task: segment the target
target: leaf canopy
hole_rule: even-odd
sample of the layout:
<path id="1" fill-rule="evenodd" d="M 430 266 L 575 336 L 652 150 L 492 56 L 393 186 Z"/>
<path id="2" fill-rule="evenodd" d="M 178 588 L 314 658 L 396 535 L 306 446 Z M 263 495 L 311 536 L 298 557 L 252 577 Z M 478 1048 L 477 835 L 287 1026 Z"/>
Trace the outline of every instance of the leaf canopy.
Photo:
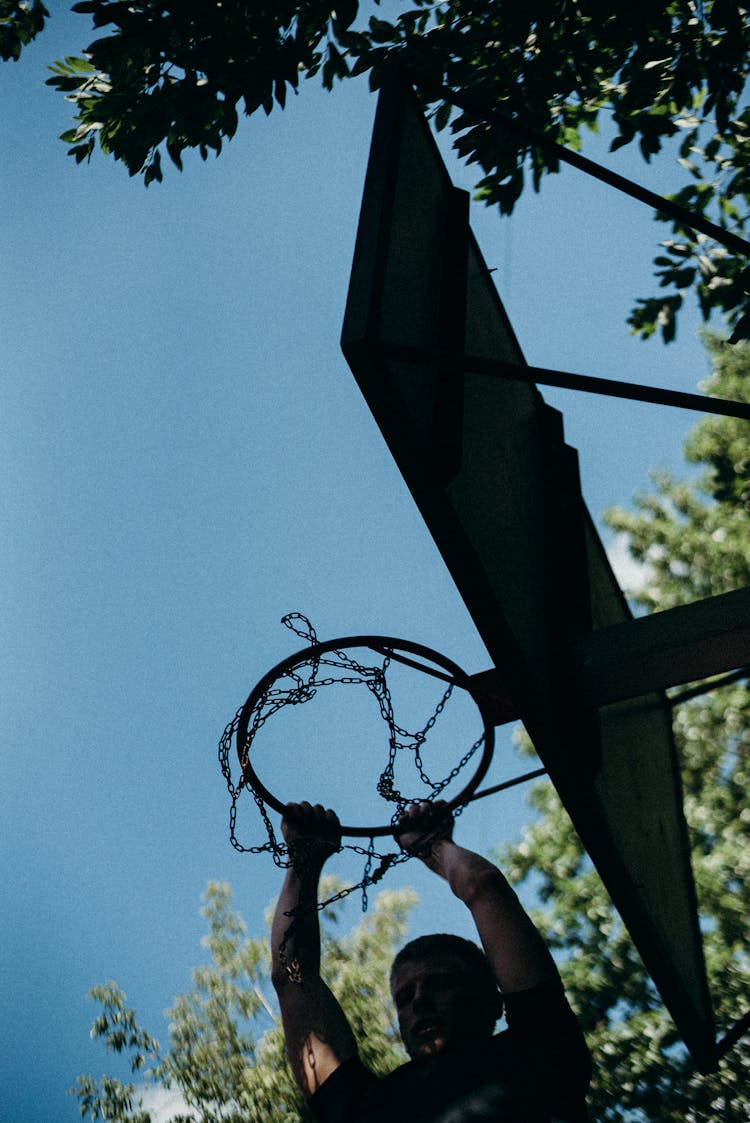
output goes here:
<path id="1" fill-rule="evenodd" d="M 477 167 L 476 197 L 509 215 L 529 181 L 537 191 L 546 175 L 559 171 L 559 158 L 533 144 L 534 133 L 577 151 L 603 121 L 612 135 L 611 152 L 634 143 L 645 161 L 667 152 L 680 183 L 668 198 L 741 237 L 748 218 L 750 109 L 746 103 L 746 77 L 750 69 L 750 20 L 747 6 L 730 0 L 677 0 L 657 5 L 645 0 L 500 0 L 409 0 L 391 22 L 378 14 L 379 0 L 331 4 L 308 0 L 262 5 L 234 0 L 187 0 L 176 6 L 149 0 L 84 0 L 73 7 L 105 32 L 86 47 L 83 63 L 72 56 L 55 65 L 50 82 L 74 104 L 77 126 L 62 135 L 76 161 L 88 160 L 98 146 L 148 183 L 163 178 L 163 154 L 182 170 L 186 150 L 218 154 L 237 131 L 240 116 L 284 106 L 303 78 L 319 76 L 325 87 L 369 71 L 371 86 L 377 87 L 387 66 L 405 67 L 420 87 L 437 129 L 450 129 L 457 154 Z M 628 321 L 633 331 L 645 338 L 673 339 L 686 292 L 694 291 L 703 317 L 719 311 L 741 339 L 750 335 L 750 300 L 745 258 L 684 223 L 656 216 L 672 224 L 673 237 L 666 239 L 655 271 L 662 293 L 639 299 Z M 526 131 L 510 133 L 488 112 L 457 110 L 440 91 L 471 94 L 474 100 L 501 111 Z M 9 4 L 20 29 L 24 4 Z"/>

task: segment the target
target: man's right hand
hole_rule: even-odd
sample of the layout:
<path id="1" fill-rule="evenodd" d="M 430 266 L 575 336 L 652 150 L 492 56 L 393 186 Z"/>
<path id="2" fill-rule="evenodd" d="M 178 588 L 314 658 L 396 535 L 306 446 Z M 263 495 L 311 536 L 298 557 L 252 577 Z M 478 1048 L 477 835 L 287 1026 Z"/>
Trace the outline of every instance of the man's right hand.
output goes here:
<path id="1" fill-rule="evenodd" d="M 298 803 L 287 803 L 282 821 L 281 830 L 290 855 L 293 860 L 298 856 L 307 864 L 321 868 L 330 855 L 337 852 L 341 846 L 341 828 L 337 815 L 333 810 L 323 808 L 321 804 L 311 805 L 308 801 Z"/>

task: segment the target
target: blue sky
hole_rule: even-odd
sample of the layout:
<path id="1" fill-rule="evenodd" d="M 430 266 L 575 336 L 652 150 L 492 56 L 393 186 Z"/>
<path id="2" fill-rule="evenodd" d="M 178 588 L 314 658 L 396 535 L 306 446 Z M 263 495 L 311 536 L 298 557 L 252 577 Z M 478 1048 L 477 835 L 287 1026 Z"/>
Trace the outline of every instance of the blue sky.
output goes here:
<path id="1" fill-rule="evenodd" d="M 301 644 L 278 623 L 285 612 L 304 611 L 324 638 L 363 632 L 399 635 L 438 648 L 472 672 L 488 666 L 483 647 L 376 429 L 338 347 L 375 103 L 363 80 L 326 94 L 310 82 L 285 111 L 247 121 L 218 160 L 194 160 L 148 191 L 103 157 L 78 169 L 55 137 L 69 125 L 66 102 L 43 85 L 48 62 L 88 42 L 87 22 L 54 4 L 51 27 L 18 64 L 0 69 L 5 138 L 2 189 L 3 276 L 0 303 L 0 579 L 3 742 L 2 760 L 0 1114 L 3 1123 L 65 1123 L 79 1117 L 66 1091 L 80 1071 L 105 1071 L 110 1061 L 87 1037 L 94 1010 L 85 995 L 91 985 L 114 977 L 153 1033 L 166 1037 L 162 1013 L 201 957 L 200 895 L 209 879 L 228 879 L 254 933 L 278 884 L 271 861 L 236 854 L 228 842 L 228 801 L 215 756 L 219 735 L 262 672 Z M 687 315 L 671 348 L 630 338 L 624 320 L 635 296 L 652 294 L 650 264 L 660 231 L 643 207 L 569 169 L 521 203 L 511 221 L 474 207 L 473 226 L 530 363 L 692 390 L 708 371 L 694 316 Z M 655 464 L 680 468 L 682 437 L 694 419 L 683 412 L 547 391 L 544 397 L 564 411 L 567 438 L 580 452 L 584 492 L 592 514 L 629 501 Z M 518 836 L 527 815 L 521 790 L 471 807 L 461 821 L 461 839 L 481 850 Z M 464 919 L 411 863 L 394 874 L 392 884 L 413 884 L 424 899 L 415 927 L 463 926 Z M 675 183 L 670 159 L 651 171 L 622 152 L 614 165 L 660 191 Z M 506 735 L 496 753 L 497 778 L 516 768 Z M 455 182 L 470 186 L 470 173 L 451 164 Z M 325 745 L 310 748 L 325 769 Z M 606 144 L 593 144 L 590 155 L 606 157 Z"/>

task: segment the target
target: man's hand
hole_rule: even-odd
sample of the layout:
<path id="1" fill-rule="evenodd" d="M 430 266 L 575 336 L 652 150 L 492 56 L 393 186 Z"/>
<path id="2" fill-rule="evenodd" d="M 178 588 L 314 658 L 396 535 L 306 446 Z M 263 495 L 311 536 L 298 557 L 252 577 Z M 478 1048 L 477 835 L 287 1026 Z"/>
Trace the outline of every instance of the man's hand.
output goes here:
<path id="1" fill-rule="evenodd" d="M 320 870 L 330 855 L 337 852 L 341 845 L 341 830 L 338 818 L 334 811 L 323 808 L 320 804 L 312 805 L 307 801 L 299 803 L 287 803 L 281 825 L 281 830 L 291 858 L 295 864 L 299 861 L 308 869 Z"/>
<path id="2" fill-rule="evenodd" d="M 394 836 L 398 844 L 405 852 L 421 858 L 429 867 L 435 844 L 441 841 L 452 841 L 453 817 L 444 800 L 437 801 L 413 804 L 402 813 L 394 829 Z"/>

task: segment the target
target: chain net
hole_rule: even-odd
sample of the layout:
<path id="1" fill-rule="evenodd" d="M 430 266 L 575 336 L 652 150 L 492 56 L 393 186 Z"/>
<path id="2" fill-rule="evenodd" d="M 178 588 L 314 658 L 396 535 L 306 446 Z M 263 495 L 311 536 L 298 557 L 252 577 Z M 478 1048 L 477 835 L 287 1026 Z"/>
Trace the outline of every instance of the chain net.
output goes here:
<path id="1" fill-rule="evenodd" d="M 475 755 L 484 742 L 484 733 L 473 743 L 447 775 L 437 780 L 430 777 L 422 757 L 422 747 L 453 693 L 455 683 L 449 682 L 426 722 L 417 731 L 409 731 L 397 723 L 387 677 L 393 654 L 372 651 L 378 662 L 364 663 L 344 649 L 324 652 L 312 652 L 307 660 L 295 661 L 262 691 L 247 722 L 247 732 L 239 755 L 240 775 L 235 782 L 231 760 L 244 706 L 240 708 L 221 736 L 218 748 L 219 763 L 230 794 L 230 842 L 238 852 L 255 854 L 270 853 L 276 865 L 283 869 L 293 866 L 299 870 L 305 859 L 297 842 L 292 855 L 284 841 L 277 836 L 265 800 L 246 771 L 254 740 L 265 724 L 284 707 L 308 704 L 320 689 L 335 684 L 364 687 L 373 695 L 388 731 L 388 758 L 377 781 L 377 793 L 392 807 L 391 822 L 394 826 L 402 813 L 411 803 L 436 800 Z M 368 906 L 367 888 L 379 882 L 390 868 L 409 859 L 414 854 L 403 851 L 382 852 L 375 847 L 374 837 L 366 847 L 342 839 L 341 849 L 350 850 L 364 859 L 361 879 L 317 903 L 318 910 L 357 891 L 361 891 L 363 912 Z M 256 845 L 247 845 L 239 840 L 237 832 L 238 801 L 245 787 L 249 789 L 265 829 L 266 840 Z M 397 758 L 404 753 L 411 753 L 419 777 L 426 790 L 417 796 L 404 794 L 395 784 Z M 310 621 L 300 613 L 290 613 L 282 618 L 282 623 L 311 645 L 318 645 L 318 637 Z M 462 812 L 463 804 L 452 808 L 454 817 Z"/>

